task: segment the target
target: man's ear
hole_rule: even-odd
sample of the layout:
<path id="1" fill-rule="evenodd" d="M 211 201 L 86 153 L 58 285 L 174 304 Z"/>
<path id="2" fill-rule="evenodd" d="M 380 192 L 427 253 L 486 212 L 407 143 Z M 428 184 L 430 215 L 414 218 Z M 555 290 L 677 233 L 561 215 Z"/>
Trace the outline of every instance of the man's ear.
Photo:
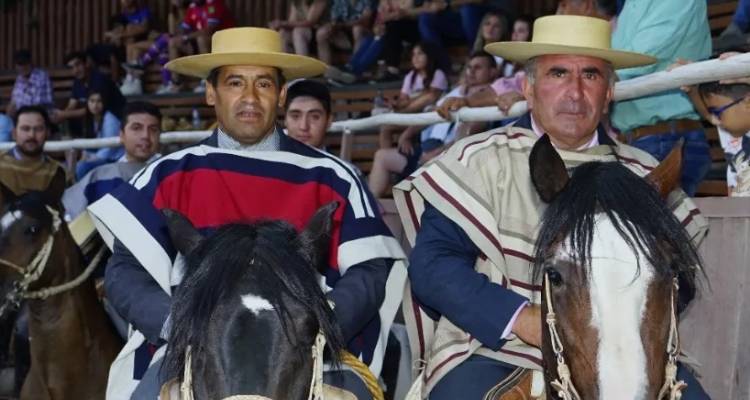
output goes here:
<path id="1" fill-rule="evenodd" d="M 533 87 L 529 80 L 528 74 L 522 81 L 522 88 L 523 94 L 527 102 L 527 107 L 530 111 L 533 107 L 534 101 L 533 91 Z"/>
<path id="2" fill-rule="evenodd" d="M 215 103 L 216 97 L 216 90 L 212 83 L 211 82 L 207 82 L 206 87 L 205 98 L 207 105 L 212 106 L 214 106 L 216 102 Z"/>
<path id="3" fill-rule="evenodd" d="M 287 89 L 287 83 L 285 83 L 280 89 L 278 100 L 278 105 L 279 109 L 283 109 L 286 101 Z"/>

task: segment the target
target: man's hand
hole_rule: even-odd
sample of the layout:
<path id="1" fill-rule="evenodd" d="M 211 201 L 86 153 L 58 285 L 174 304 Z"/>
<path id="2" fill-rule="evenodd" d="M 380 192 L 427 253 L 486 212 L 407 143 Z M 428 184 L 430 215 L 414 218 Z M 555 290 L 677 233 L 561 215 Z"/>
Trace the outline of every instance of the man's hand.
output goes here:
<path id="1" fill-rule="evenodd" d="M 515 92 L 508 92 L 496 97 L 496 103 L 499 109 L 503 112 L 507 114 L 511 107 L 516 103 L 520 101 L 524 101 L 525 97 L 521 93 Z"/>
<path id="2" fill-rule="evenodd" d="M 527 305 L 519 314 L 516 319 L 512 328 L 512 332 L 518 337 L 526 343 L 537 348 L 541 348 L 541 337 L 542 330 L 541 307 L 537 305 Z"/>
<path id="3" fill-rule="evenodd" d="M 414 151 L 412 140 L 412 136 L 403 132 L 398 139 L 398 148 L 400 152 L 408 156 L 412 155 Z"/>
<path id="4" fill-rule="evenodd" d="M 451 113 L 457 111 L 462 108 L 468 106 L 468 100 L 465 98 L 451 97 L 447 97 L 437 109 L 437 113 L 443 118 L 450 121 L 452 117 Z"/>

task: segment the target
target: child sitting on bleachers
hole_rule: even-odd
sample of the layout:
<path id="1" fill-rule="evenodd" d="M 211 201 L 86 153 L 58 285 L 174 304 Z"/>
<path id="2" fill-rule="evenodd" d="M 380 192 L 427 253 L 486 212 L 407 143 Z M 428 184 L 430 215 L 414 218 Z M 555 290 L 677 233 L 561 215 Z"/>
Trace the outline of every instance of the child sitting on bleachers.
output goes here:
<path id="1" fill-rule="evenodd" d="M 404 79 L 401 91 L 395 103 L 388 105 L 392 111 L 400 113 L 414 113 L 421 112 L 428 106 L 434 105 L 443 92 L 448 89 L 448 80 L 446 74 L 438 67 L 436 54 L 431 45 L 422 42 L 413 47 L 411 59 L 412 69 Z M 379 134 L 379 147 L 383 149 L 392 147 L 393 133 L 404 132 L 402 128 L 386 125 L 382 125 Z"/>

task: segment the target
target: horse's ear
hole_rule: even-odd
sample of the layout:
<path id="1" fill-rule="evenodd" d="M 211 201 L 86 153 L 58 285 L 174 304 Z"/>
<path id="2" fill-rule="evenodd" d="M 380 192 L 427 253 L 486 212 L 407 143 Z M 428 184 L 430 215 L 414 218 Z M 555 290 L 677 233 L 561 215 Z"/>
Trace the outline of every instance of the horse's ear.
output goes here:
<path id="1" fill-rule="evenodd" d="M 67 180 L 65 172 L 62 168 L 58 168 L 57 171 L 43 193 L 44 200 L 47 204 L 56 208 L 60 207 L 66 186 Z"/>
<path id="2" fill-rule="evenodd" d="M 300 234 L 300 241 L 307 251 L 311 256 L 312 264 L 319 272 L 323 273 L 328 267 L 328 260 L 331 237 L 331 233 L 333 226 L 333 215 L 338 207 L 338 202 L 332 202 L 318 209 L 308 222 L 305 228 Z"/>
<path id="3" fill-rule="evenodd" d="M 664 200 L 673 190 L 679 186 L 681 180 L 682 160 L 682 151 L 685 140 L 681 138 L 674 146 L 665 159 L 659 163 L 659 165 L 646 176 L 646 179 L 652 183 L 660 194 Z"/>
<path id="4" fill-rule="evenodd" d="M 564 189 L 570 179 L 566 168 L 564 162 L 552 144 L 548 135 L 544 135 L 537 141 L 532 149 L 529 160 L 530 172 L 532 181 L 539 195 L 544 202 L 549 203 Z"/>
<path id="5" fill-rule="evenodd" d="M 176 210 L 168 209 L 162 209 L 161 212 L 165 216 L 170 236 L 173 244 L 178 251 L 184 255 L 191 253 L 200 243 L 204 239 L 199 232 L 188 219 Z"/>

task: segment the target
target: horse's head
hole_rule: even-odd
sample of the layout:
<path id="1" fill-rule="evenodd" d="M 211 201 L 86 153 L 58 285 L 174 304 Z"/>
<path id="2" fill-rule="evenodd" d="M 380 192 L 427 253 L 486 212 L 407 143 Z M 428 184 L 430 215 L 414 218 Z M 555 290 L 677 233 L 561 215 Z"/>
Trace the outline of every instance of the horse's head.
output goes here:
<path id="1" fill-rule="evenodd" d="M 343 347 L 333 314 L 319 285 L 320 278 L 316 271 L 322 273 L 326 267 L 333 213 L 337 205 L 333 203 L 319 209 L 299 235 L 293 226 L 281 221 L 263 221 L 251 224 L 236 224 L 223 227 L 207 238 L 203 238 L 187 219 L 173 211 L 164 211 L 175 247 L 185 256 L 185 276 L 173 299 L 169 348 L 165 359 L 166 375 L 170 378 L 183 378 L 186 348 L 191 348 L 193 384 L 195 399 L 212 399 L 245 394 L 252 394 L 281 399 L 307 399 L 312 373 L 312 349 L 318 332 L 322 332 L 333 354 L 337 354 Z"/>
<path id="2" fill-rule="evenodd" d="M 32 191 L 19 196 L 0 183 L 0 310 L 0 314 L 4 313 L 6 308 L 12 308 L 10 304 L 19 301 L 21 292 L 48 284 L 51 278 L 49 274 L 43 274 L 44 268 L 52 250 L 52 239 L 60 225 L 60 198 L 65 185 L 64 176 L 59 175 L 60 179 L 54 179 L 45 192 Z"/>
<path id="3" fill-rule="evenodd" d="M 679 183 L 680 159 L 679 148 L 644 180 L 619 163 L 590 162 L 578 166 L 570 177 L 560 156 L 545 136 L 537 142 L 530 156 L 531 177 L 541 198 L 550 205 L 544 213 L 536 246 L 535 278 L 545 277 L 542 306 L 545 373 L 548 383 L 560 378 L 556 368 L 558 355 L 553 346 L 554 334 L 547 320 L 550 305 L 554 309 L 563 357 L 571 370 L 573 384 L 583 399 L 653 399 L 664 382 L 668 340 L 672 325 L 670 321 L 678 299 L 673 292 L 674 282 L 678 280 L 683 294 L 691 298 L 695 290 L 695 279 L 700 260 L 692 241 L 663 199 Z"/>

